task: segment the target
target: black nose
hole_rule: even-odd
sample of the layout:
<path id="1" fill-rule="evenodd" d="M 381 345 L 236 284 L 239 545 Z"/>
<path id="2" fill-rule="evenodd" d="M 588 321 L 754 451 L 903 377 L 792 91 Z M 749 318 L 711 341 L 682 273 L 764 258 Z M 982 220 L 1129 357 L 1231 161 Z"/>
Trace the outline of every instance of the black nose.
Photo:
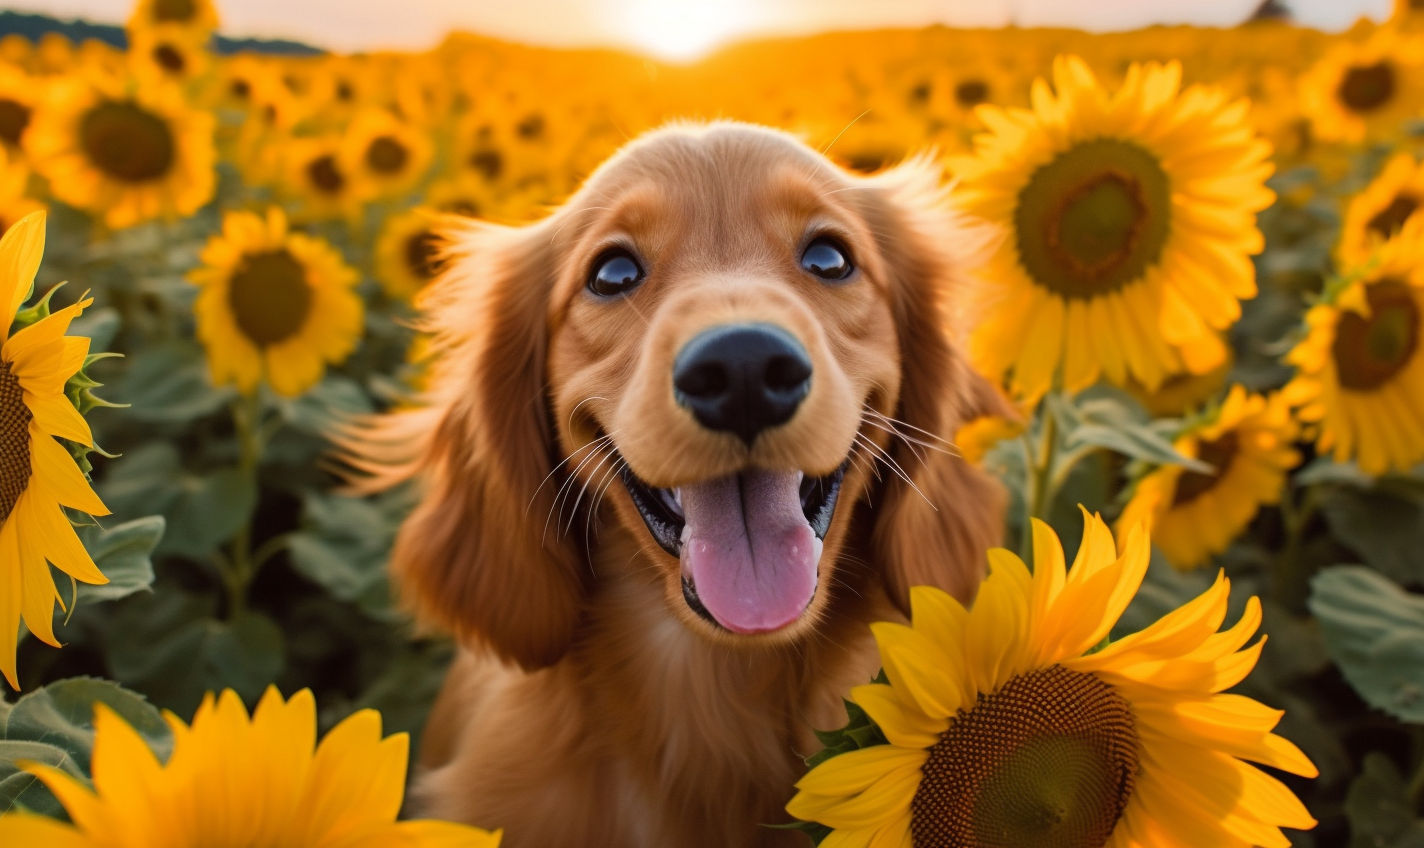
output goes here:
<path id="1" fill-rule="evenodd" d="M 733 432 L 750 446 L 760 432 L 789 420 L 809 391 L 812 366 L 804 347 L 786 331 L 772 324 L 724 324 L 704 331 L 687 343 L 675 358 L 673 380 L 677 402 L 691 411 L 696 420 L 709 429 Z"/>

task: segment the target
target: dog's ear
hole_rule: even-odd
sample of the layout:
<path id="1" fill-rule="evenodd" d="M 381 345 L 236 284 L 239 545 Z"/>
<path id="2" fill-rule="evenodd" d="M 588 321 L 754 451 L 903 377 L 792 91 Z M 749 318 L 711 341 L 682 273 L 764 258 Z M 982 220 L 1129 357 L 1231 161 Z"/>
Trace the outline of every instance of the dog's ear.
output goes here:
<path id="1" fill-rule="evenodd" d="M 950 211 L 938 166 L 919 158 L 869 180 L 864 210 L 879 241 L 899 337 L 902 383 L 896 415 L 902 435 L 894 437 L 889 453 L 910 479 L 888 474 L 878 496 L 871 543 L 891 599 L 908 615 L 910 586 L 926 584 L 940 587 L 967 604 L 973 598 L 987 567 L 985 551 L 1001 541 L 1005 495 L 1000 484 L 961 458 L 949 442 L 959 424 L 984 414 L 1013 414 L 994 387 L 970 367 L 964 355 L 966 340 L 961 330 L 964 262 L 989 246 L 993 234 L 965 225 Z"/>
<path id="2" fill-rule="evenodd" d="M 488 646 L 503 658 L 530 670 L 555 663 L 568 648 L 580 615 L 586 570 L 575 547 L 559 533 L 544 534 L 542 517 L 549 512 L 555 487 L 544 484 L 552 467 L 553 443 L 545 387 L 548 302 L 557 268 L 546 223 L 518 229 L 465 222 L 448 230 L 444 272 L 423 294 L 419 302 L 432 343 L 432 383 L 426 408 L 394 415 L 377 428 L 389 452 L 410 454 L 394 474 L 417 480 L 419 503 L 400 529 L 391 560 L 393 575 L 419 618 L 447 628 L 463 640 Z"/>

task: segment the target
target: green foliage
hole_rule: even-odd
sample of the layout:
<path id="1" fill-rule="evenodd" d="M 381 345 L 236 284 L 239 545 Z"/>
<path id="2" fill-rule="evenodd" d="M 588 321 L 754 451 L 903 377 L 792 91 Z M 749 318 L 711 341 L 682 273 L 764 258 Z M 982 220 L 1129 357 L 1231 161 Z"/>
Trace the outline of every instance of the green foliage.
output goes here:
<path id="1" fill-rule="evenodd" d="M 1408 789 L 1396 766 L 1381 752 L 1370 752 L 1365 758 L 1361 772 L 1350 785 L 1345 803 L 1345 809 L 1354 835 L 1349 848 L 1424 848 L 1424 818 L 1420 815 L 1418 799 L 1411 800 Z"/>
<path id="2" fill-rule="evenodd" d="M 94 738 L 95 704 L 104 703 L 139 734 L 161 760 L 166 759 L 172 743 L 170 729 L 157 710 L 141 696 L 110 681 L 90 678 L 69 678 L 33 691 L 12 703 L 0 702 L 0 812 L 19 808 L 62 818 L 64 809 L 38 779 L 21 769 L 21 764 L 28 761 L 49 765 L 78 778 L 89 778 Z"/>
<path id="3" fill-rule="evenodd" d="M 1407 593 L 1381 574 L 1363 566 L 1338 566 L 1321 571 L 1313 580 L 1309 605 L 1324 632 L 1327 649 L 1349 682 L 1368 703 L 1405 721 L 1424 723 L 1424 597 Z"/>

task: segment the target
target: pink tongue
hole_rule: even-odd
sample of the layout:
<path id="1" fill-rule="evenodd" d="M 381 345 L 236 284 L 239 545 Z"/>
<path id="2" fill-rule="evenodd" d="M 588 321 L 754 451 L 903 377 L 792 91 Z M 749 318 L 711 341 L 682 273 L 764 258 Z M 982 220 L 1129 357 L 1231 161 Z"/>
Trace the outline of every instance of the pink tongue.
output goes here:
<path id="1" fill-rule="evenodd" d="M 681 501 L 686 520 L 681 561 L 704 607 L 724 628 L 741 633 L 773 631 L 794 622 L 810 603 L 816 587 L 819 544 L 801 509 L 798 473 L 754 470 L 682 488 Z"/>

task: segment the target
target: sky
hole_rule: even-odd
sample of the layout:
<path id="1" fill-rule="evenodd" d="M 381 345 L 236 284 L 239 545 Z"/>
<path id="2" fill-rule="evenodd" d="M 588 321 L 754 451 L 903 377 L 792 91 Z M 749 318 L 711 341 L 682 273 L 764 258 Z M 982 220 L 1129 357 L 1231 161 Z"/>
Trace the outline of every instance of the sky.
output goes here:
<path id="1" fill-rule="evenodd" d="M 740 36 L 804 34 L 829 30 L 920 26 L 935 23 L 963 26 L 1001 26 L 1013 21 L 1024 26 L 1071 26 L 1097 30 L 1126 29 L 1157 23 L 1232 25 L 1247 16 L 1261 0 L 710 0 L 398 0 L 217 0 L 226 35 L 292 38 L 335 50 L 422 49 L 435 45 L 450 29 L 462 29 L 516 41 L 553 46 L 624 46 L 672 59 L 690 59 Z M 1303 24 L 1330 30 L 1343 29 L 1365 14 L 1381 20 L 1388 15 L 1391 0 L 1284 0 Z M 133 0 L 0 0 L 4 8 L 115 23 L 124 20 Z"/>

